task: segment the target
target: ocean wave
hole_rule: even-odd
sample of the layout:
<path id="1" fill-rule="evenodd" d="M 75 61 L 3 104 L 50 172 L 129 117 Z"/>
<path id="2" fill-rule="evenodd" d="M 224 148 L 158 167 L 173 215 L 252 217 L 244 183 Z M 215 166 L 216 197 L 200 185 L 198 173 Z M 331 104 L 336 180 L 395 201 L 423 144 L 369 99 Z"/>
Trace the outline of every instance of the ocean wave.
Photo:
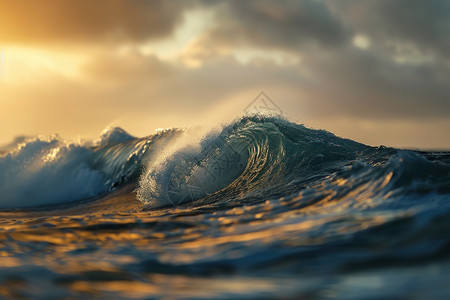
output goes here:
<path id="1" fill-rule="evenodd" d="M 447 192 L 450 185 L 450 165 L 441 161 L 431 161 L 419 153 L 383 147 L 374 148 L 346 139 L 340 138 L 326 131 L 310 129 L 302 125 L 292 123 L 280 117 L 256 116 L 244 117 L 223 128 L 219 132 L 205 136 L 199 144 L 186 146 L 167 156 L 159 163 L 151 163 L 147 171 L 141 176 L 138 197 L 149 209 L 171 205 L 177 205 L 194 201 L 198 204 L 216 202 L 236 204 L 283 197 L 297 198 L 304 190 L 313 190 L 314 198 L 319 198 L 328 193 L 335 198 L 360 190 L 364 198 L 382 198 L 387 195 L 421 192 Z"/>
<path id="2" fill-rule="evenodd" d="M 276 116 L 253 115 L 243 117 L 219 129 L 202 134 L 197 129 L 185 130 L 170 129 L 144 138 L 133 137 L 120 128 L 111 128 L 103 132 L 99 138 L 91 143 L 81 143 L 67 142 L 56 136 L 48 138 L 23 138 L 0 156 L 0 208 L 19 208 L 66 203 L 93 198 L 107 193 L 125 184 L 132 183 L 136 186 L 137 198 L 149 209 L 191 203 L 198 205 L 209 203 L 217 203 L 233 205 L 270 199 L 297 199 L 303 194 L 302 202 L 313 203 L 315 199 L 354 199 L 372 199 L 370 204 L 385 205 L 389 203 L 397 203 L 397 199 L 415 193 L 450 193 L 450 166 L 447 153 L 425 153 L 381 147 L 376 148 L 338 137 L 326 131 L 311 129 Z"/>
<path id="3" fill-rule="evenodd" d="M 0 208 L 20 208 L 67 203 L 92 198 L 109 192 L 121 185 L 136 179 L 139 175 L 146 156 L 150 154 L 152 149 L 163 143 L 164 138 L 168 140 L 175 135 L 177 131 L 168 131 L 145 138 L 137 138 L 133 137 L 120 128 L 110 128 L 102 133 L 101 137 L 92 143 L 83 143 L 66 141 L 57 136 L 47 137 L 24 138 L 0 156 Z"/>
<path id="4" fill-rule="evenodd" d="M 39 138 L 26 139 L 14 149 L 0 157 L 0 191 L 1 195 L 0 208 L 12 208 L 36 206 L 66 202 L 92 197 L 105 191 L 104 176 L 100 171 L 91 167 L 90 161 L 95 151 L 74 143 L 66 143 L 57 137 Z"/>

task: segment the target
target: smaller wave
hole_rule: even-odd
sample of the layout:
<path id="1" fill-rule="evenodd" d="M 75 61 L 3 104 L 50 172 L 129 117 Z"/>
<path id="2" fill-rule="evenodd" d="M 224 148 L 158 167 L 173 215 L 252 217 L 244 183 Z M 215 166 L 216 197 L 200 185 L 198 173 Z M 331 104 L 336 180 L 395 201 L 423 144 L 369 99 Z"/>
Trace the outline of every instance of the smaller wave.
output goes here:
<path id="1" fill-rule="evenodd" d="M 19 139 L 4 153 L 0 155 L 0 208 L 21 208 L 68 203 L 91 198 L 108 192 L 122 185 L 137 179 L 143 170 L 143 166 L 152 152 L 160 147 L 164 148 L 179 131 L 175 130 L 169 130 L 144 138 L 135 138 L 122 129 L 117 127 L 105 130 L 96 141 L 83 143 L 68 142 L 56 136 L 46 138 L 40 137 Z"/>
<path id="2" fill-rule="evenodd" d="M 104 181 L 104 175 L 98 170 L 93 169 L 88 163 L 93 154 L 93 150 L 76 144 L 67 143 L 56 137 L 45 139 L 40 137 L 26 140 L 18 145 L 15 149 L 0 157 L 0 189 L 1 193 L 0 208 L 12 208 L 36 206 L 75 201 L 75 200 L 92 197 L 101 193 L 105 190 Z"/>
<path id="3" fill-rule="evenodd" d="M 96 141 L 94 141 L 94 145 L 101 147 L 109 146 L 112 145 L 136 139 L 136 137 L 132 136 L 120 127 L 109 127 L 104 130 Z"/>

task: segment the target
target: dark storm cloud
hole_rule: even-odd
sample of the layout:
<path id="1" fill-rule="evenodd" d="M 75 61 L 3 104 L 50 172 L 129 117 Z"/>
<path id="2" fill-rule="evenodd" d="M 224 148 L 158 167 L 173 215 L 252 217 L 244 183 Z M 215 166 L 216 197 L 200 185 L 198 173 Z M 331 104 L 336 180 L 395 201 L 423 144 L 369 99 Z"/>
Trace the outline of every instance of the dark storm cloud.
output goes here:
<path id="1" fill-rule="evenodd" d="M 435 49 L 442 54 L 450 52 L 450 1 L 446 0 L 434 0 L 430 1 L 416 0 L 384 0 L 370 1 L 344 0 L 342 1 L 330 1 L 326 3 L 339 15 L 342 22 L 348 24 L 351 30 L 369 33 L 381 43 L 394 39 L 406 43 L 413 43 L 423 49 Z"/>
<path id="2" fill-rule="evenodd" d="M 390 0 L 368 1 L 327 1 L 331 11 L 337 15 L 346 29 L 354 34 L 365 34 L 370 40 L 370 47 L 363 52 L 350 47 L 330 54 L 334 59 L 328 61 L 318 57 L 310 56 L 315 62 L 313 68 L 322 69 L 321 75 L 324 81 L 330 82 L 329 90 L 336 89 L 341 91 L 334 95 L 341 95 L 340 104 L 345 106 L 355 115 L 361 115 L 374 118 L 450 118 L 450 61 L 448 55 L 450 48 L 450 1 L 442 0 L 431 1 L 411 0 Z"/>
<path id="3" fill-rule="evenodd" d="M 275 47 L 298 51 L 308 51 L 307 45 L 314 44 L 326 50 L 336 45 L 351 43 L 353 35 L 360 33 L 368 34 L 375 42 L 371 45 L 391 52 L 399 44 L 412 44 L 425 53 L 432 50 L 435 54 L 445 55 L 450 52 L 450 1 L 444 0 L 425 1 L 421 0 L 379 0 L 375 1 L 357 0 L 328 1 L 322 0 L 278 1 L 270 0 L 258 1 L 251 0 L 247 1 L 218 1 L 214 2 L 219 12 L 218 17 L 220 21 L 211 38 L 219 40 L 262 47 Z M 206 2 L 211 6 L 211 2 Z"/>
<path id="4" fill-rule="evenodd" d="M 450 51 L 450 1 L 442 0 L 431 1 L 415 0 L 390 0 L 368 1 L 361 0 L 325 1 L 316 0 L 290 1 L 238 1 L 218 2 L 221 22 L 200 42 L 206 45 L 218 43 L 229 47 L 252 46 L 256 49 L 276 48 L 301 57 L 299 68 L 308 70 L 314 83 L 308 85 L 299 76 L 296 88 L 307 92 L 313 100 L 308 104 L 316 114 L 333 112 L 348 116 L 355 116 L 375 119 L 398 118 L 416 119 L 421 118 L 444 118 L 450 116 L 450 102 L 448 98 L 450 94 L 450 61 L 448 55 Z M 359 50 L 353 40 L 356 35 L 363 35 L 367 42 L 366 46 Z"/>
<path id="5" fill-rule="evenodd" d="M 306 64 L 314 73 L 314 79 L 312 84 L 301 86 L 300 89 L 306 90 L 312 99 L 310 105 L 317 115 L 328 114 L 377 120 L 394 119 L 419 119 L 448 118 L 450 114 L 450 102 L 448 98 L 450 94 L 450 85 L 448 84 L 450 73 L 448 69 L 434 64 L 419 65 L 409 64 L 395 64 L 388 58 L 369 51 L 363 51 L 355 49 L 349 49 L 338 54 L 309 57 Z"/>
<path id="6" fill-rule="evenodd" d="M 64 1 L 52 0 L 3 0 L 0 4 L 0 43 L 5 44 L 11 43 L 16 44 L 70 42 L 92 43 L 110 41 L 140 41 L 148 39 L 161 37 L 170 34 L 182 18 L 182 13 L 189 4 L 188 2 L 176 2 L 164 0 L 146 1 L 140 0 L 136 1 L 118 0 L 68 0 Z"/>
<path id="7" fill-rule="evenodd" d="M 252 44 L 264 47 L 289 47 L 297 49 L 299 45 L 314 45 L 318 44 L 326 46 L 331 46 L 342 43 L 346 39 L 346 35 L 340 23 L 332 16 L 324 3 L 312 0 L 292 1 L 275 1 L 265 0 L 263 1 L 238 1 L 216 2 L 220 3 L 218 17 L 220 22 L 214 33 L 215 38 L 231 38 L 236 42 L 243 44 Z"/>

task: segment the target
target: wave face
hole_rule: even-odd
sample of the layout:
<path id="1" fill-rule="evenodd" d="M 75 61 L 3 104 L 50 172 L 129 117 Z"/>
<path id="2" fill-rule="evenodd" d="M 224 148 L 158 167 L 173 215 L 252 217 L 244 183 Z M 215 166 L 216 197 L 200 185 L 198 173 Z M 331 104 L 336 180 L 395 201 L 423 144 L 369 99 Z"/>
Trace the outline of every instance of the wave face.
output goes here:
<path id="1" fill-rule="evenodd" d="M 188 145 L 166 157 L 161 163 L 151 163 L 149 168 L 141 178 L 138 196 L 150 209 L 190 202 L 205 203 L 219 201 L 223 204 L 228 203 L 236 204 L 283 197 L 297 197 L 299 193 L 313 193 L 316 198 L 325 193 L 338 194 L 342 196 L 358 189 L 364 189 L 364 197 L 382 198 L 388 194 L 392 196 L 417 192 L 448 192 L 450 185 L 450 167 L 445 161 L 432 161 L 416 152 L 386 148 L 373 148 L 347 139 L 343 139 L 325 131 L 313 130 L 277 117 L 252 116 L 244 118 L 224 128 L 221 132 L 205 136 L 197 146 Z"/>

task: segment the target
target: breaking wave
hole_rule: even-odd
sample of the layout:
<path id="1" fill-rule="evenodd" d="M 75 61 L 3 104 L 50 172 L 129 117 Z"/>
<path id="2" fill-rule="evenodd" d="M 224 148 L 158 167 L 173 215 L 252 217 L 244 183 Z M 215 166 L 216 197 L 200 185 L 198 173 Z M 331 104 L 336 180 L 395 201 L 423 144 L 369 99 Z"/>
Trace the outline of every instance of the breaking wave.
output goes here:
<path id="1" fill-rule="evenodd" d="M 346 139 L 340 138 L 326 131 L 309 129 L 302 125 L 292 123 L 279 117 L 252 116 L 243 118 L 223 128 L 220 132 L 204 137 L 199 144 L 186 146 L 169 155 L 159 163 L 152 163 L 141 178 L 137 195 L 149 208 L 153 208 L 192 202 L 206 203 L 219 201 L 235 204 L 284 197 L 296 197 L 300 193 L 309 192 L 317 198 L 329 193 L 342 196 L 359 189 L 364 192 L 364 198 L 382 198 L 386 195 L 404 195 L 410 193 L 427 192 L 448 193 L 450 185 L 450 166 L 448 162 L 449 155 L 444 153 L 434 155 L 429 153 L 427 158 L 423 153 L 382 147 L 374 148 Z"/>
<path id="2" fill-rule="evenodd" d="M 145 138 L 135 138 L 119 128 L 112 128 L 104 132 L 99 139 L 90 144 L 67 142 L 56 136 L 48 138 L 24 138 L 0 156 L 0 208 L 19 208 L 66 203 L 93 198 L 107 193 L 122 185 L 131 183 L 135 185 L 138 199 L 149 209 L 172 205 L 213 203 L 232 204 L 251 202 L 280 198 L 294 198 L 302 194 L 309 204 L 325 196 L 341 198 L 352 193 L 352 199 L 363 197 L 375 199 L 370 205 L 402 205 L 398 200 L 407 195 L 424 193 L 436 195 L 449 193 L 450 181 L 449 153 L 427 153 L 381 147 L 376 148 L 338 137 L 324 130 L 314 130 L 281 118 L 255 115 L 244 117 L 220 129 L 199 137 L 194 130 L 167 130 Z"/>

